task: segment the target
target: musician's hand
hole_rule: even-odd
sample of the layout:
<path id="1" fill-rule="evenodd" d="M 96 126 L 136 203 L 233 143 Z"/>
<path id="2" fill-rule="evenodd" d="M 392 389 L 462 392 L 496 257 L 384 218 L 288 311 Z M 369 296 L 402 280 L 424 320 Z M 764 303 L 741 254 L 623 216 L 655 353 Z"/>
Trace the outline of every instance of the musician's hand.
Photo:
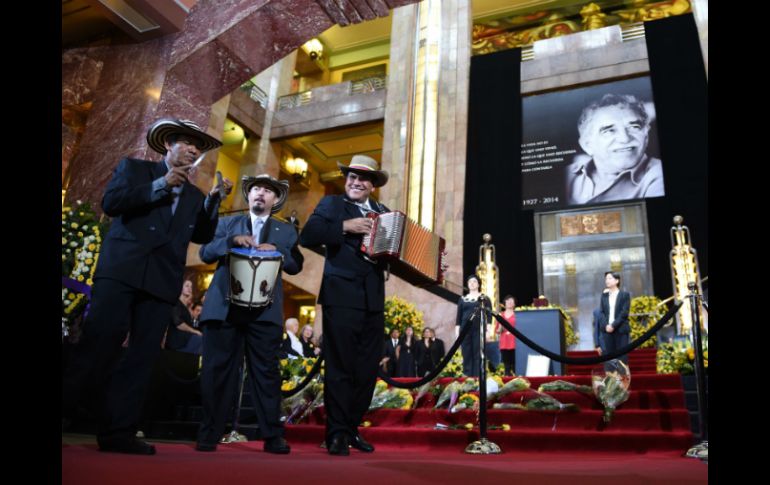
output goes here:
<path id="1" fill-rule="evenodd" d="M 595 350 L 598 354 L 599 355 L 601 356 L 602 354 L 601 347 L 596 347 Z"/>
<path id="2" fill-rule="evenodd" d="M 247 247 L 257 247 L 253 235 L 238 235 L 233 238 L 233 245 L 236 246 L 249 248 Z"/>
<path id="3" fill-rule="evenodd" d="M 611 326 L 613 325 L 608 324 L 605 328 L 606 332 L 609 333 L 613 333 L 614 329 L 615 328 Z"/>
<path id="4" fill-rule="evenodd" d="M 343 221 L 343 232 L 347 233 L 364 234 L 368 234 L 372 227 L 372 219 L 364 217 L 360 217 Z"/>
<path id="5" fill-rule="evenodd" d="M 191 167 L 189 166 L 177 166 L 171 168 L 164 176 L 168 185 L 169 186 L 174 187 L 183 185 L 188 179 L 188 174 Z"/>
<path id="6" fill-rule="evenodd" d="M 211 191 L 210 191 L 209 195 L 213 195 L 219 191 L 220 187 L 224 188 L 225 196 L 230 194 L 232 190 L 233 186 L 233 182 L 227 178 L 223 178 L 221 185 L 217 183 Z"/>
<path id="7" fill-rule="evenodd" d="M 257 251 L 258 250 L 265 251 L 275 251 L 278 249 L 272 244 L 266 243 L 262 243 L 256 246 Z"/>

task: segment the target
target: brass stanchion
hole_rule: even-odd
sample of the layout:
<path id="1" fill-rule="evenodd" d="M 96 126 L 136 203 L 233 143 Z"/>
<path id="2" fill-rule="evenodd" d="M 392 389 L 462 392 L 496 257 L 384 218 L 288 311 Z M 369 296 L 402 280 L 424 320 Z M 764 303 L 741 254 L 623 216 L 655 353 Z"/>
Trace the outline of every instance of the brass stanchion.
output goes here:
<path id="1" fill-rule="evenodd" d="M 486 406 L 487 388 L 486 384 L 487 366 L 485 350 L 486 334 L 486 313 L 483 308 L 485 302 L 490 300 L 483 294 L 479 296 L 479 305 L 477 310 L 479 318 L 480 346 L 479 394 L 479 425 L 480 439 L 470 444 L 466 447 L 465 452 L 471 454 L 501 454 L 501 449 L 497 444 L 487 439 L 487 411 Z"/>
<path id="2" fill-rule="evenodd" d="M 689 234 L 689 229 L 683 225 L 683 216 L 676 215 L 673 221 L 675 225 L 671 231 L 673 247 L 671 254 L 672 272 L 675 294 L 679 299 L 688 299 L 690 313 L 677 314 L 680 332 L 685 334 L 689 331 L 693 346 L 695 365 L 695 378 L 698 408 L 699 437 L 701 442 L 687 451 L 686 455 L 708 460 L 708 407 L 706 399 L 705 368 L 703 358 L 701 319 L 701 297 L 699 271 L 697 260 L 697 252 L 692 246 Z"/>

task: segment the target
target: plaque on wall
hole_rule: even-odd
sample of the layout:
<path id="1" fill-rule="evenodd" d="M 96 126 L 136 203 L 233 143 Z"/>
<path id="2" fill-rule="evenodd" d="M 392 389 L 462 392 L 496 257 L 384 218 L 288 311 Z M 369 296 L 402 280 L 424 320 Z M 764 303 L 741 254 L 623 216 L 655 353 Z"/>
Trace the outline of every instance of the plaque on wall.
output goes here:
<path id="1" fill-rule="evenodd" d="M 621 231 L 621 213 L 617 211 L 583 214 L 568 216 L 561 216 L 560 221 L 561 237 L 589 235 L 612 233 Z"/>

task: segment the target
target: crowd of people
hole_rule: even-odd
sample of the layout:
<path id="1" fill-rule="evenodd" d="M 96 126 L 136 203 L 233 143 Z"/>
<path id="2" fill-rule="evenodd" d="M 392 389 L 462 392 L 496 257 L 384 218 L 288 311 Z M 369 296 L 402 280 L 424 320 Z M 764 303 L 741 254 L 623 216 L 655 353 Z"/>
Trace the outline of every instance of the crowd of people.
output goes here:
<path id="1" fill-rule="evenodd" d="M 386 262 L 368 258 L 359 250 L 363 236 L 373 228 L 368 213 L 382 213 L 390 210 L 370 196 L 390 177 L 370 156 L 354 155 L 348 165 L 338 164 L 345 178 L 345 194 L 324 196 L 300 232 L 295 215 L 290 223 L 275 217 L 287 200 L 289 183 L 266 174 L 243 177 L 241 188 L 249 212 L 220 218 L 217 207 L 233 188 L 233 182 L 223 178 L 206 195 L 191 181 L 198 159 L 221 143 L 187 120 L 163 119 L 152 125 L 147 134 L 148 145 L 163 156 L 163 163 L 127 158 L 119 163 L 103 197 L 102 208 L 113 220 L 103 244 L 79 347 L 64 374 L 62 415 L 70 415 L 86 393 L 96 390 L 101 395 L 97 441 L 101 451 L 153 455 L 156 447 L 136 436 L 152 368 L 162 348 L 202 355 L 200 381 L 203 411 L 196 447 L 200 452 L 214 452 L 223 435 L 229 413 L 236 396 L 239 373 L 245 361 L 265 453 L 289 454 L 280 412 L 281 394 L 280 359 L 317 357 L 323 349 L 326 423 L 325 445 L 329 455 L 348 456 L 350 447 L 369 454 L 375 450 L 357 431 L 369 407 L 379 370 L 392 377 L 422 377 L 435 369 L 447 351 L 444 343 L 429 326 L 418 337 L 411 326 L 385 334 L 384 303 Z M 284 321 L 282 272 L 292 275 L 302 271 L 304 259 L 299 247 L 326 246 L 325 262 L 318 302 L 323 307 L 322 338 L 315 336 L 313 326 L 292 317 Z M 627 343 L 628 294 L 618 290 L 620 275 L 607 273 L 608 294 L 602 297 L 596 344 L 607 353 Z M 231 272 L 230 260 L 233 253 L 282 261 L 271 287 L 265 283 L 249 292 Z M 183 280 L 188 243 L 199 243 L 201 261 L 216 265 L 215 275 L 198 302 L 193 296 L 193 280 Z M 458 301 L 456 329 L 479 325 L 477 308 L 488 303 L 480 291 L 480 278 L 473 274 L 465 280 L 469 292 Z M 463 370 L 466 376 L 479 376 L 479 331 L 474 331 L 462 342 Z M 494 329 L 507 375 L 515 372 L 515 338 L 498 324 Z M 514 297 L 505 296 L 503 318 L 515 324 Z M 256 304 L 241 299 L 256 293 L 269 298 Z M 122 344 L 126 347 L 123 358 L 116 359 Z"/>

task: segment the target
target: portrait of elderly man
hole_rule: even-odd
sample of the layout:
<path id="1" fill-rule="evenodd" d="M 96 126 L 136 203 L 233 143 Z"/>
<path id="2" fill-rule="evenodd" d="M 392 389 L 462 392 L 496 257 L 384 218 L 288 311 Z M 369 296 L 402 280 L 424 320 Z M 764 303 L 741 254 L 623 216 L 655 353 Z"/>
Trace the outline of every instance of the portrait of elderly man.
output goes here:
<path id="1" fill-rule="evenodd" d="M 664 196 L 663 174 L 661 160 L 646 154 L 649 137 L 651 118 L 644 104 L 633 95 L 606 94 L 584 108 L 578 120 L 579 143 L 586 155 L 580 155 L 567 167 L 566 186 L 568 203 L 573 205 Z"/>

